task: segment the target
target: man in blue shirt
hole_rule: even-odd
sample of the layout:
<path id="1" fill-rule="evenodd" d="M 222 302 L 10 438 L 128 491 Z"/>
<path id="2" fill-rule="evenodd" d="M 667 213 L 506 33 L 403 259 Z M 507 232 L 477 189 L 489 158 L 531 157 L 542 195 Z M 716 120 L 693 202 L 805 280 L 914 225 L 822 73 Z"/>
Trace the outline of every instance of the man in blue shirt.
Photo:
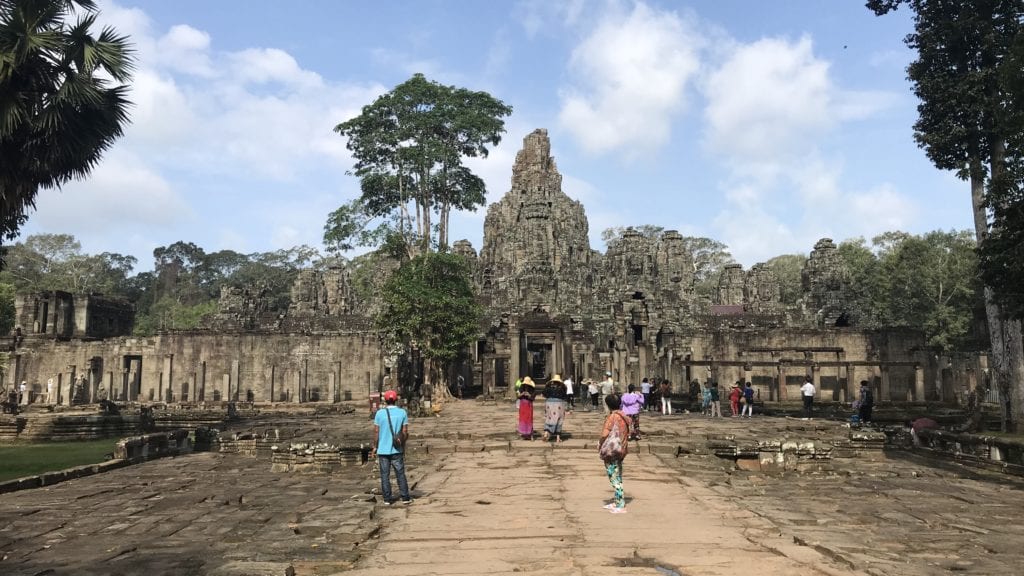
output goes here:
<path id="1" fill-rule="evenodd" d="M 377 438 L 377 444 L 375 450 L 380 469 L 382 500 L 389 505 L 393 503 L 390 479 L 391 468 L 394 468 L 401 498 L 404 504 L 408 504 L 412 502 L 405 473 L 404 458 L 405 440 L 408 436 L 408 416 L 405 410 L 396 406 L 397 394 L 394 390 L 384 392 L 385 407 L 377 411 L 374 417 L 374 427 Z"/>

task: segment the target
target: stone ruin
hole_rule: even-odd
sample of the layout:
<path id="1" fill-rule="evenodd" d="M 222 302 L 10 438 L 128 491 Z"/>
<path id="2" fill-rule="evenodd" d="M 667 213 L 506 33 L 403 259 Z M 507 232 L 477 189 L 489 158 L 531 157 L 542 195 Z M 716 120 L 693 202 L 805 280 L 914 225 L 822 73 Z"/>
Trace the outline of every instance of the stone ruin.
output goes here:
<path id="1" fill-rule="evenodd" d="M 671 229 L 651 238 L 629 228 L 602 253 L 590 247 L 588 221 L 583 205 L 565 195 L 546 129 L 527 134 L 513 166 L 510 191 L 488 208 L 480 252 L 464 239 L 454 243 L 453 251 L 468 258 L 484 316 L 471 356 L 458 370 L 464 381 L 491 393 L 506 390 L 519 376 L 530 375 L 540 383 L 556 372 L 581 380 L 611 371 L 619 382 L 637 382 L 644 377 L 665 378 L 677 384 L 709 380 L 726 383 L 741 379 L 753 382 L 762 399 L 792 399 L 804 378 L 813 378 L 825 400 L 851 399 L 864 378 L 876 385 L 879 399 L 949 400 L 982 366 L 952 366 L 926 353 L 922 334 L 912 331 L 866 331 L 844 326 L 848 275 L 830 238 L 818 241 L 802 273 L 804 293 L 799 306 L 786 308 L 780 303 L 778 282 L 766 264 L 726 266 L 710 302 L 694 293 L 694 265 L 680 233 Z M 18 322 L 28 329 L 5 377 L 7 385 L 29 379 L 38 390 L 47 381 L 56 382 L 48 402 L 67 405 L 79 397 L 94 403 L 103 389 L 111 401 L 174 403 L 211 402 L 334 402 L 365 397 L 391 378 L 393 367 L 373 327 L 374 301 L 361 301 L 353 286 L 352 269 L 343 264 L 299 272 L 287 312 L 270 311 L 260 287 L 224 288 L 218 312 L 200 330 L 141 338 L 130 337 L 130 312 L 96 296 L 82 297 L 58 293 L 19 301 Z M 384 262 L 371 278 L 379 283 L 395 263 Z"/>

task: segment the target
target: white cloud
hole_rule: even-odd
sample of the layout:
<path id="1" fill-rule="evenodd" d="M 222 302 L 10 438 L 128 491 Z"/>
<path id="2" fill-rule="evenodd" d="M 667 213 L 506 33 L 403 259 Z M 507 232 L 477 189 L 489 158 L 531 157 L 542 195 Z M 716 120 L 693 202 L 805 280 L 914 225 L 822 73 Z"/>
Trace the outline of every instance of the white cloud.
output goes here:
<path id="1" fill-rule="evenodd" d="M 763 39 L 751 44 L 739 45 L 727 60 L 706 79 L 705 90 L 708 104 L 705 113 L 707 128 L 706 141 L 713 151 L 744 159 L 760 159 L 806 150 L 809 143 L 833 126 L 836 120 L 830 108 L 834 90 L 828 72 L 828 63 L 813 56 L 811 39 L 805 37 L 794 44 L 781 39 Z"/>
<path id="2" fill-rule="evenodd" d="M 33 224 L 42 229 L 55 230 L 75 234 L 96 234 L 120 228 L 138 230 L 169 229 L 189 219 L 192 213 L 182 196 L 165 178 L 142 163 L 138 157 L 120 148 L 109 152 L 94 170 L 88 180 L 70 183 L 63 191 L 51 190 L 40 190 Z"/>
<path id="3" fill-rule="evenodd" d="M 558 29 L 566 25 L 572 26 L 583 16 L 586 0 L 568 0 L 553 2 L 549 0 L 520 0 L 516 5 L 513 12 L 526 33 L 527 37 L 532 39 L 544 31 Z"/>
<path id="4" fill-rule="evenodd" d="M 154 55 L 163 67 L 182 73 L 207 78 L 214 77 L 216 73 L 214 65 L 211 61 L 209 52 L 211 40 L 208 34 L 187 25 L 175 25 L 162 37 L 156 40 Z"/>
<path id="5" fill-rule="evenodd" d="M 581 147 L 594 154 L 622 150 L 629 156 L 636 156 L 661 146 L 669 140 L 671 121 L 684 108 L 687 85 L 699 69 L 698 51 L 704 43 L 693 22 L 674 13 L 655 10 L 638 2 L 627 15 L 615 5 L 602 17 L 594 29 L 573 52 L 569 66 L 575 84 L 562 90 L 562 106 L 558 120 L 576 139 Z"/>

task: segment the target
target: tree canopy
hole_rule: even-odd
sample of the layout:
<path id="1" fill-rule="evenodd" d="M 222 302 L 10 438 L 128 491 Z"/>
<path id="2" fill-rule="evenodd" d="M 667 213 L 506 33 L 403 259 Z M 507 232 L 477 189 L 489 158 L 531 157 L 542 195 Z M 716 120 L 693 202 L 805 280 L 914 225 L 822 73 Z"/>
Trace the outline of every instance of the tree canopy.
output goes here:
<path id="1" fill-rule="evenodd" d="M 382 309 L 376 320 L 377 327 L 394 349 L 405 352 L 416 349 L 426 361 L 426 386 L 432 386 L 430 397 L 444 396 L 447 390 L 446 379 L 442 376 L 476 338 L 479 329 L 478 321 L 481 311 L 474 299 L 468 264 L 461 255 L 442 253 L 427 253 L 415 257 L 398 268 L 385 284 L 381 293 Z"/>
<path id="2" fill-rule="evenodd" d="M 908 76 L 919 99 L 919 117 L 914 126 L 915 138 L 937 168 L 956 171 L 959 177 L 970 182 L 975 234 L 978 243 L 983 246 L 992 229 L 987 208 L 1008 192 L 1007 188 L 1019 187 L 1023 151 L 1020 145 L 1024 123 L 1024 110 L 1019 104 L 1021 32 L 1024 27 L 1024 0 L 977 0 L 973 2 L 954 0 L 868 0 L 866 6 L 877 14 L 884 14 L 905 5 L 914 12 L 914 32 L 905 37 L 907 45 L 917 51 L 917 59 L 908 66 Z M 1024 423 L 1024 336 L 1019 320 L 1007 319 L 1000 305 L 1004 298 L 989 286 L 985 290 L 985 306 L 992 352 L 992 374 L 1004 402 L 1004 425 L 1010 430 Z"/>
<path id="3" fill-rule="evenodd" d="M 838 249 L 851 274 L 849 308 L 855 324 L 871 328 L 904 326 L 923 329 L 930 347 L 947 352 L 957 349 L 978 349 L 981 343 L 973 341 L 976 335 L 972 325 L 979 319 L 976 313 L 983 304 L 982 288 L 978 280 L 978 262 L 972 233 L 968 231 L 935 231 L 920 235 L 913 235 L 901 232 L 883 234 L 874 238 L 870 246 L 861 238 L 841 242 Z"/>
<path id="4" fill-rule="evenodd" d="M 416 74 L 362 109 L 361 114 L 337 125 L 334 131 L 347 138 L 347 147 L 356 159 L 353 174 L 360 178 L 361 195 L 330 214 L 325 228 L 324 243 L 331 251 L 345 251 L 357 246 L 379 246 L 385 243 L 408 257 L 431 250 L 435 246 L 446 251 L 448 244 L 448 224 L 451 210 L 473 210 L 485 204 L 484 181 L 463 165 L 463 158 L 488 156 L 488 146 L 497 146 L 504 131 L 504 118 L 512 113 L 512 108 L 487 93 L 443 85 L 429 80 L 421 74 Z M 435 214 L 439 217 L 436 228 L 432 222 Z"/>
<path id="5" fill-rule="evenodd" d="M 127 85 L 134 62 L 127 38 L 108 26 L 93 35 L 98 8 L 93 0 L 2 0 L 0 4 L 0 159 L 0 246 L 6 240 L 13 240 L 26 220 L 39 189 L 58 187 L 73 179 L 85 178 L 99 161 L 102 155 L 122 133 L 128 121 Z M 73 13 L 80 15 L 75 23 L 66 23 Z"/>

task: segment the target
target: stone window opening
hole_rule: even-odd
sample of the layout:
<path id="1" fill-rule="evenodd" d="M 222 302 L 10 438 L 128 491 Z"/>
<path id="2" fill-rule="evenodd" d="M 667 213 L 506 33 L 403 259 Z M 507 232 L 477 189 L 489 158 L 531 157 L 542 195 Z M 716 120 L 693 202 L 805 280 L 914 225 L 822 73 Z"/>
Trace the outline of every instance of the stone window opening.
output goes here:
<path id="1" fill-rule="evenodd" d="M 644 296 L 643 292 L 637 291 L 635 291 L 632 296 L 633 301 L 634 300 L 644 300 Z"/>

